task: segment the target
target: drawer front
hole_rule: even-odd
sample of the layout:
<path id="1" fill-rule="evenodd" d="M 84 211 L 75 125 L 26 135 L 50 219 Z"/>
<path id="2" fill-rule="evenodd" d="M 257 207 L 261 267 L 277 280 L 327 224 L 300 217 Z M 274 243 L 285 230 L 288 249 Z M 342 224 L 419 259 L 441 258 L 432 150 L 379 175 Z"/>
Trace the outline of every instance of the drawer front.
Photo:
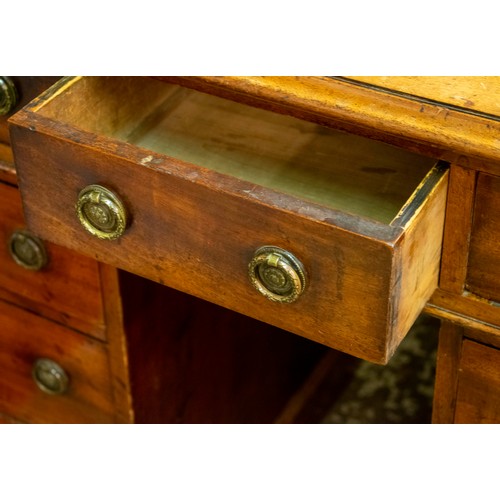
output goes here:
<path id="1" fill-rule="evenodd" d="M 474 424 L 487 423 L 500 423 L 500 350 L 480 344 L 465 338 L 463 342 L 460 364 L 458 371 L 458 383 L 455 416 L 455 423 L 470 423 Z"/>
<path id="2" fill-rule="evenodd" d="M 2 374 L 0 381 L 0 413 L 4 413 L 20 421 L 32 423 L 86 423 L 111 422 L 113 418 L 113 408 L 107 352 L 103 344 L 13 306 L 0 301 L 0 370 Z M 37 376 L 40 386 L 35 381 L 34 372 Z M 63 393 L 53 393 L 63 389 Z M 44 365 L 40 360 L 47 360 Z M 46 392 L 47 388 L 53 392 Z"/>
<path id="3" fill-rule="evenodd" d="M 0 182 L 0 238 L 2 242 L 0 246 L 0 297 L 67 325 L 100 338 L 104 338 L 104 317 L 98 264 L 94 260 L 43 240 L 31 240 L 29 234 L 24 233 L 26 224 L 23 219 L 21 200 L 18 189 Z M 46 262 L 41 269 L 28 269 L 22 266 L 28 264 L 35 267 Z"/>
<path id="4" fill-rule="evenodd" d="M 7 78 L 0 87 L 0 92 L 4 92 L 10 94 L 14 92 L 16 96 L 11 110 L 5 113 L 0 114 L 0 143 L 10 144 L 7 120 L 11 115 L 24 106 L 58 80 L 60 77 L 49 77 L 37 76 L 35 77 L 23 76 L 21 77 L 0 77 L 1 78 Z M 9 89 L 11 85 L 16 89 L 13 91 Z M 6 102 L 2 100 L 0 95 L 0 102 Z"/>
<path id="5" fill-rule="evenodd" d="M 500 226 L 500 177 L 479 173 L 477 183 L 468 264 L 466 286 L 468 290 L 484 298 L 500 302 L 500 248 L 499 244 Z"/>
<path id="6" fill-rule="evenodd" d="M 57 243 L 83 252 L 97 259 L 357 356 L 377 362 L 386 362 L 415 319 L 437 284 L 446 191 L 446 174 L 433 172 L 424 188 L 408 202 L 406 215 L 395 219 L 394 224 L 373 221 L 294 196 L 291 191 L 281 192 L 223 173 L 189 163 L 102 135 L 108 131 L 105 125 L 97 135 L 68 125 L 69 117 L 63 116 L 65 105 L 51 119 L 37 114 L 40 100 L 29 110 L 13 117 L 12 136 L 29 227 Z M 249 264 L 262 246 L 278 247 L 292 253 L 302 264 L 308 279 L 304 291 L 296 301 L 289 303 L 270 301 L 255 289 L 249 278 Z M 75 206 L 84 187 L 97 184 L 109 188 L 122 200 L 130 222 L 122 236 L 111 240 L 96 238 L 83 228 L 75 214 Z M 391 169 L 367 167 L 382 175 Z M 374 162 L 372 150 L 363 153 Z M 314 139 L 323 142 L 325 131 Z M 209 148 L 218 147 L 216 137 Z M 152 116 L 148 126 L 159 119 Z M 135 100 L 132 107 L 142 109 Z"/>

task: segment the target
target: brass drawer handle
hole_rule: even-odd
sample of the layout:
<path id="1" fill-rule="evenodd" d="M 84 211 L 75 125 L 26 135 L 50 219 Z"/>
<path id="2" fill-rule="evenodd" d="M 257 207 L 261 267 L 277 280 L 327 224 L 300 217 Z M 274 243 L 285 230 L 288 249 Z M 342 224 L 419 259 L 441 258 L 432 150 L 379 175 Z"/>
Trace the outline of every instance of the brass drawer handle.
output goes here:
<path id="1" fill-rule="evenodd" d="M 8 114 L 17 104 L 18 96 L 16 88 L 14 84 L 10 78 L 5 76 L 0 76 L 0 116 Z"/>
<path id="2" fill-rule="evenodd" d="M 58 363 L 46 358 L 40 358 L 35 361 L 32 374 L 35 382 L 42 391 L 54 395 L 64 394 L 67 390 L 69 385 L 69 379 L 64 369 Z"/>
<path id="3" fill-rule="evenodd" d="M 79 220 L 85 229 L 97 238 L 113 240 L 118 238 L 123 234 L 127 227 L 127 214 L 123 204 L 116 194 L 104 187 L 99 185 L 89 185 L 82 190 L 79 194 L 76 209 Z"/>
<path id="4" fill-rule="evenodd" d="M 248 272 L 250 280 L 254 287 L 263 295 L 271 301 L 287 303 L 293 302 L 298 299 L 305 289 L 307 282 L 307 276 L 303 265 L 294 255 L 287 251 L 277 247 L 271 246 L 266 246 L 258 249 L 249 264 Z"/>
<path id="5" fill-rule="evenodd" d="M 43 268 L 48 263 L 47 255 L 43 241 L 29 232 L 24 230 L 16 230 L 11 236 L 9 240 L 9 251 L 11 256 L 16 263 L 26 269 L 37 271 Z"/>

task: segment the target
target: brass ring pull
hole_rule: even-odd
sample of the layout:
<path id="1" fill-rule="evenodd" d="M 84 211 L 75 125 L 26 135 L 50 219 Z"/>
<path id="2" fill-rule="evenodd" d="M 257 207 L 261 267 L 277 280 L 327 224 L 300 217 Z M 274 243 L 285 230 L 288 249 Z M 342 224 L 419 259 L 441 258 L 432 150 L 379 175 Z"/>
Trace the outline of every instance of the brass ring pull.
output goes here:
<path id="1" fill-rule="evenodd" d="M 18 96 L 16 88 L 14 84 L 10 78 L 5 76 L 0 76 L 0 116 L 5 115 L 12 111 L 17 104 Z"/>
<path id="2" fill-rule="evenodd" d="M 250 280 L 254 287 L 263 295 L 271 301 L 286 303 L 290 303 L 296 301 L 303 292 L 307 283 L 307 276 L 304 268 L 302 264 L 294 255 L 287 251 L 277 247 L 271 246 L 266 246 L 258 249 L 249 264 L 248 272 Z"/>
<path id="3" fill-rule="evenodd" d="M 46 358 L 38 358 L 33 365 L 33 378 L 36 384 L 42 391 L 54 395 L 64 394 L 67 390 L 69 385 L 69 379 L 64 369 L 58 363 Z"/>
<path id="4" fill-rule="evenodd" d="M 86 230 L 98 238 L 111 240 L 119 238 L 124 232 L 127 227 L 127 214 L 123 204 L 116 194 L 104 187 L 99 185 L 89 185 L 79 193 L 76 207 L 77 215 L 81 223 Z"/>
<path id="5" fill-rule="evenodd" d="M 25 230 L 16 230 L 11 236 L 9 240 L 9 251 L 11 256 L 16 263 L 25 269 L 37 271 L 43 268 L 48 263 L 47 254 L 42 240 Z"/>

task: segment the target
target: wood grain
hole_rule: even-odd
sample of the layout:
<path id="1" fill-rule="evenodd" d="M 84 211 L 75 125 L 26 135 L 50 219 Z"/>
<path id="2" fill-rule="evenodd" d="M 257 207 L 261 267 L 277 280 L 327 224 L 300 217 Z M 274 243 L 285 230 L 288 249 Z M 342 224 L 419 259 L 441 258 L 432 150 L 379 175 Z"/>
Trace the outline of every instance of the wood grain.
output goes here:
<path id="1" fill-rule="evenodd" d="M 500 248 L 498 242 L 498 229 L 500 225 L 500 178 L 479 173 L 475 200 L 474 217 L 470 246 L 470 253 L 467 271 L 467 289 L 480 296 L 491 300 L 500 301 Z"/>
<path id="2" fill-rule="evenodd" d="M 445 77 L 425 76 L 357 76 L 347 78 L 372 85 L 382 87 L 393 92 L 400 92 L 432 101 L 480 113 L 496 116 L 500 116 L 500 104 L 497 99 L 500 94 L 500 76 L 449 76 Z"/>
<path id="3" fill-rule="evenodd" d="M 20 194 L 16 188 L 0 183 L 0 239 L 3 243 L 0 247 L 0 297 L 66 325 L 100 338 L 105 338 L 103 309 L 98 266 L 94 260 L 81 256 L 74 252 L 49 243 L 45 245 L 48 257 L 48 263 L 46 267 L 38 271 L 27 270 L 18 265 L 11 256 L 8 249 L 8 242 L 13 232 L 26 226 L 23 218 Z"/>
<path id="4" fill-rule="evenodd" d="M 440 287 L 444 290 L 458 294 L 463 292 L 466 279 L 470 237 L 472 224 L 475 194 L 476 172 L 453 164 L 450 169 L 450 177 L 448 193 L 448 201 L 446 209 L 446 218 L 442 257 Z"/>
<path id="5" fill-rule="evenodd" d="M 33 423 L 104 423 L 113 421 L 113 410 L 108 363 L 106 349 L 103 344 L 37 316 L 0 301 L 0 370 L 2 374 L 0 381 L 0 411 L 21 421 Z M 62 395 L 50 395 L 43 392 L 38 388 L 32 378 L 32 366 L 37 358 L 49 358 L 60 364 L 68 374 L 70 381 L 68 392 Z"/>
<path id="6" fill-rule="evenodd" d="M 423 184 L 421 189 L 425 189 L 424 199 L 420 200 L 418 196 L 415 197 L 416 205 L 416 211 L 406 223 L 405 231 L 397 247 L 397 254 L 393 269 L 393 289 L 390 310 L 392 327 L 392 335 L 388 349 L 390 357 L 407 333 L 438 285 L 448 181 L 448 173 L 434 171 L 429 174 L 429 178 Z M 428 189 L 424 188 L 429 184 L 433 185 Z"/>
<path id="7" fill-rule="evenodd" d="M 183 85 L 227 98 L 313 121 L 409 149 L 431 157 L 466 167 L 473 167 L 499 173 L 500 147 L 496 139 L 500 134 L 500 121 L 450 107 L 440 101 L 423 103 L 409 96 L 395 95 L 382 89 L 360 86 L 357 82 L 326 77 L 229 77 L 157 77 L 166 81 Z M 447 77 L 435 77 L 435 87 L 446 86 L 449 81 Z M 462 77 L 465 83 L 470 77 Z"/>
<path id="8" fill-rule="evenodd" d="M 326 352 L 324 347 L 233 312 L 122 271 L 120 278 L 124 303 L 123 307 L 127 338 L 131 385 L 136 423 L 271 423 L 312 370 L 316 362 Z"/>
<path id="9" fill-rule="evenodd" d="M 463 344 L 459 375 L 456 409 L 454 422 L 459 424 L 463 423 L 476 424 L 500 424 L 500 350 L 494 349 L 466 339 Z"/>
<path id="10" fill-rule="evenodd" d="M 436 365 L 436 379 L 434 391 L 433 406 L 432 423 L 439 424 L 449 424 L 454 422 L 454 418 L 456 402 L 456 396 L 458 380 L 458 374 L 462 344 L 462 337 L 463 329 L 448 321 L 442 321 L 439 333 L 439 340 Z"/>
<path id="11" fill-rule="evenodd" d="M 121 289 L 119 279 L 119 269 L 103 264 L 99 264 L 99 272 L 101 280 L 101 289 L 103 297 L 108 355 L 108 361 L 110 369 L 110 383 L 112 387 L 114 406 L 114 418 L 116 423 L 133 423 L 135 419 L 130 382 L 129 365 L 129 354 L 126 333 L 126 328 L 123 317 L 123 297 L 135 296 L 137 290 Z M 130 358 L 136 354 L 132 350 Z M 146 325 L 148 321 L 146 316 L 144 316 Z M 149 402 L 154 407 L 152 398 Z M 153 309 L 150 314 L 156 314 Z M 159 309 L 165 306 L 160 304 Z M 138 346 L 139 351 L 142 346 Z"/>
<path id="12" fill-rule="evenodd" d="M 439 317 L 450 318 L 464 326 L 468 326 L 497 336 L 500 325 L 500 309 L 496 303 L 466 292 L 462 295 L 451 293 L 437 288 L 423 311 L 427 313 Z"/>

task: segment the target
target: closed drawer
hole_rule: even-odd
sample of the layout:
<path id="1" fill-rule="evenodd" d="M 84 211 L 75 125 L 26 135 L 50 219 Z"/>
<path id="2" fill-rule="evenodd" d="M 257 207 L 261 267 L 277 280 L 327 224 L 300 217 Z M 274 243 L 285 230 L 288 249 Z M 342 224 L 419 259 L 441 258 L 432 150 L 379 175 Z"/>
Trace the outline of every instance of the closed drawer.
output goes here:
<path id="1" fill-rule="evenodd" d="M 0 301 L 0 374 L 0 412 L 24 422 L 35 423 L 84 423 L 111 422 L 113 418 L 113 408 L 106 348 L 101 343 L 74 332 L 28 312 Z"/>
<path id="2" fill-rule="evenodd" d="M 462 345 L 461 357 L 458 372 L 458 382 L 454 423 L 470 423 L 474 424 L 489 423 L 500 423 L 500 350 L 470 340 L 465 338 Z"/>
<path id="3" fill-rule="evenodd" d="M 500 217 L 500 178 L 479 172 L 477 181 L 475 199 L 467 272 L 466 289 L 484 298 L 500 302 L 500 256 L 499 239 Z"/>
<path id="4" fill-rule="evenodd" d="M 381 143 L 151 79 L 133 78 L 72 78 L 59 83 L 11 119 L 13 144 L 29 227 L 43 237 L 132 272 L 362 358 L 382 363 L 388 360 L 437 286 L 446 193 L 446 170 L 432 160 Z M 79 222 L 74 209 L 84 187 L 98 184 L 111 190 L 121 199 L 128 215 L 127 228 L 121 237 L 109 241 L 92 236 Z M 293 303 L 270 300 L 257 289 L 260 281 L 274 290 L 272 299 L 294 298 Z M 85 203 L 98 217 L 104 198 L 96 195 Z M 275 249 L 255 259 L 257 249 L 268 246 L 290 252 L 278 257 Z M 253 276 L 248 263 L 255 264 Z"/>
<path id="5" fill-rule="evenodd" d="M 37 238 L 33 234 L 27 233 L 23 218 L 21 200 L 19 192 L 15 187 L 0 183 L 0 298 L 15 303 L 59 322 L 100 338 L 104 338 L 104 318 L 98 262 L 67 249 Z"/>

